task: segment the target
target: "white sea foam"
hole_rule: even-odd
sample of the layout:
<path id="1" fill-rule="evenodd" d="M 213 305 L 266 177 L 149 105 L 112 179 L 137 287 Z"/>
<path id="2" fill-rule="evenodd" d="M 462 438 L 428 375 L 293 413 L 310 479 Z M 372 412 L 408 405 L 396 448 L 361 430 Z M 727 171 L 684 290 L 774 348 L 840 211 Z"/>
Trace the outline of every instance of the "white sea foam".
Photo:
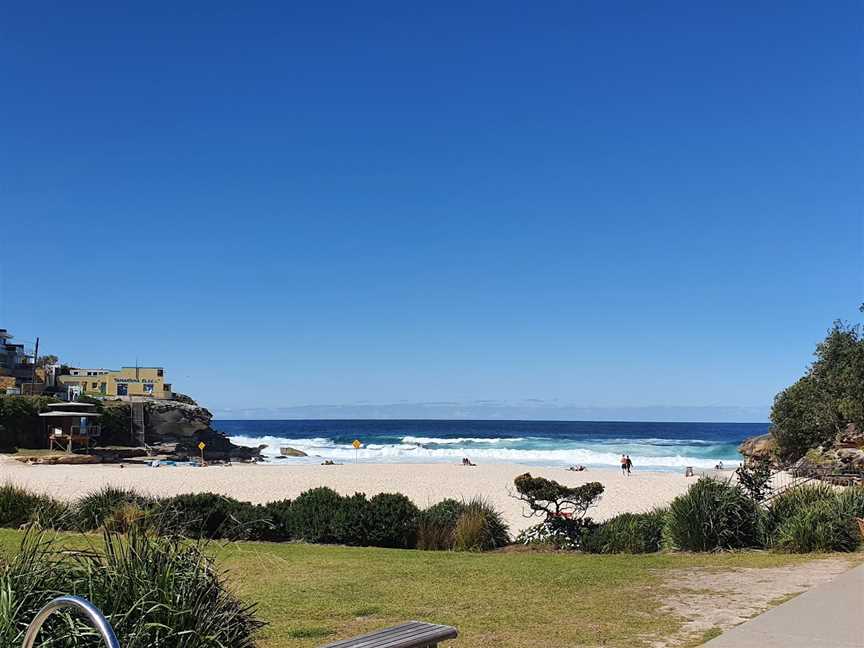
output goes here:
<path id="1" fill-rule="evenodd" d="M 409 444 L 426 445 L 430 444 L 441 445 L 456 445 L 468 443 L 485 444 L 511 443 L 516 442 L 523 441 L 524 437 L 500 438 L 488 438 L 468 437 L 452 438 L 424 437 L 410 436 L 403 436 L 401 440 L 403 444 Z"/>
<path id="2" fill-rule="evenodd" d="M 592 466 L 619 466 L 620 453 L 582 447 L 536 448 L 501 447 L 503 441 L 519 443 L 517 439 L 482 440 L 494 447 L 424 447 L 424 445 L 437 445 L 443 440 L 419 437 L 404 437 L 399 444 L 368 444 L 356 451 L 350 444 L 338 444 L 327 438 L 293 439 L 274 437 L 253 437 L 235 436 L 230 439 L 239 445 L 254 447 L 264 444 L 268 446 L 262 453 L 267 457 L 273 458 L 280 455 L 280 447 L 289 446 L 307 453 L 310 457 L 286 460 L 304 462 L 319 462 L 323 459 L 348 462 L 356 460 L 373 463 L 406 463 L 457 462 L 467 456 L 474 462 L 497 463 L 520 463 L 536 465 L 559 465 L 582 464 Z M 630 454 L 636 468 L 672 469 L 690 466 L 697 468 L 712 468 L 720 459 L 733 465 L 739 458 L 722 456 L 712 457 L 696 457 L 683 454 L 672 454 L 656 456 L 640 453 L 634 450 Z M 458 446 L 461 441 L 449 438 L 453 446 Z M 463 444 L 474 439 L 466 438 L 461 440 Z"/>

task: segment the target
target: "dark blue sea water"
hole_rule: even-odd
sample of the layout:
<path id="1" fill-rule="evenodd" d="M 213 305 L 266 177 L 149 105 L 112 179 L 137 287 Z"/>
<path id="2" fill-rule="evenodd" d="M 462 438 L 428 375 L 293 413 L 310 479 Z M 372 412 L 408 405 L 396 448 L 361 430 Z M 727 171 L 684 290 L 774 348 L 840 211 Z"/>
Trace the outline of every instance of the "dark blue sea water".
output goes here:
<path id="1" fill-rule="evenodd" d="M 236 444 L 251 446 L 267 445 L 264 455 L 278 457 L 281 445 L 306 451 L 311 457 L 287 460 L 293 462 L 319 462 L 324 459 L 354 462 L 355 451 L 351 444 L 357 438 L 364 446 L 355 455 L 360 462 L 399 463 L 458 462 L 465 456 L 477 463 L 511 463 L 558 466 L 577 464 L 589 466 L 617 466 L 621 453 L 628 453 L 636 466 L 656 470 L 677 470 L 684 466 L 711 468 L 719 461 L 736 466 L 740 458 L 736 448 L 744 438 L 767 432 L 768 424 L 749 423 L 567 422 L 549 421 L 335 420 L 219 420 L 213 426 L 229 435 Z"/>

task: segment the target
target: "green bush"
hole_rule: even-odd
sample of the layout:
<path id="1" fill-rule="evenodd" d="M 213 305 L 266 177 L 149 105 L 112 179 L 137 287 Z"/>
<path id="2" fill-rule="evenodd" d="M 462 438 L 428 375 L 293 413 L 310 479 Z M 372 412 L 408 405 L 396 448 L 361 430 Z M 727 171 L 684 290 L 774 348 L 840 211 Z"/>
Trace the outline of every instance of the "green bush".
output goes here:
<path id="1" fill-rule="evenodd" d="M 672 548 L 690 551 L 709 551 L 759 546 L 758 515 L 756 504 L 737 486 L 703 477 L 689 488 L 688 492 L 676 498 L 671 504 L 663 529 L 664 542 Z"/>
<path id="2" fill-rule="evenodd" d="M 172 531 L 177 534 L 192 538 L 223 538 L 235 540 L 259 539 L 266 534 L 266 529 L 273 526 L 268 522 L 265 508 L 214 493 L 183 494 L 161 500 L 156 511 L 159 527 L 164 531 Z"/>
<path id="3" fill-rule="evenodd" d="M 851 518 L 864 518 L 864 485 L 855 485 L 857 486 L 846 487 L 843 491 L 836 495 L 836 503 L 839 510 L 845 515 Z"/>
<path id="4" fill-rule="evenodd" d="M 598 526 L 590 517 L 574 518 L 568 518 L 559 516 L 547 517 L 543 522 L 542 522 L 520 532 L 515 540 L 516 544 L 533 545 L 541 545 L 563 550 L 574 550 L 583 549 L 587 538 L 591 536 Z"/>
<path id="5" fill-rule="evenodd" d="M 770 546 L 775 543 L 777 530 L 784 522 L 793 517 L 801 510 L 819 501 L 834 499 L 834 490 L 827 484 L 820 482 L 805 484 L 788 489 L 771 500 L 763 518 L 762 527 L 763 540 L 765 545 Z"/>
<path id="6" fill-rule="evenodd" d="M 112 518 L 116 510 L 129 505 L 133 505 L 145 512 L 153 505 L 154 500 L 131 489 L 118 488 L 113 486 L 106 486 L 98 490 L 89 493 L 78 499 L 74 505 L 79 528 L 84 531 L 94 530 L 101 527 Z"/>
<path id="7" fill-rule="evenodd" d="M 464 551 L 484 551 L 503 547 L 510 543 L 509 528 L 502 516 L 491 503 L 481 497 L 474 497 L 465 504 L 464 509 L 458 519 L 453 531 L 454 549 Z"/>
<path id="8" fill-rule="evenodd" d="M 427 550 L 448 550 L 453 548 L 453 533 L 459 518 L 466 509 L 465 503 L 452 499 L 446 499 L 433 505 L 421 512 L 418 519 L 417 542 L 417 548 Z"/>
<path id="9" fill-rule="evenodd" d="M 0 487 L 0 527 L 9 527 L 16 528 L 31 522 L 35 522 L 44 528 L 65 529 L 74 527 L 74 521 L 67 505 L 48 496 L 37 494 L 15 485 L 6 483 Z"/>
<path id="10" fill-rule="evenodd" d="M 270 502 L 264 506 L 264 515 L 271 524 L 271 528 L 265 532 L 261 539 L 278 542 L 288 541 L 292 539 L 291 518 L 291 507 L 292 503 L 290 499 L 276 501 Z"/>
<path id="11" fill-rule="evenodd" d="M 368 518 L 369 522 L 368 533 L 368 541 L 371 546 L 402 548 L 415 548 L 419 513 L 419 509 L 404 495 L 392 493 L 383 493 L 374 496 L 369 501 Z"/>
<path id="12" fill-rule="evenodd" d="M 335 528 L 336 513 L 340 509 L 342 502 L 341 496 L 333 490 L 327 487 L 319 487 L 304 492 L 294 500 L 290 508 L 291 526 L 291 533 L 292 537 L 311 543 L 334 543 L 338 541 Z"/>
<path id="13" fill-rule="evenodd" d="M 845 551 L 854 551 L 860 543 L 860 535 L 856 522 L 839 504 L 839 498 L 818 500 L 799 509 L 779 525 L 776 532 L 775 546 L 778 550 L 794 553 Z"/>
<path id="14" fill-rule="evenodd" d="M 0 646 L 19 646 L 25 630 L 39 608 L 60 593 L 78 593 L 87 597 L 102 611 L 114 628 L 120 643 L 124 648 L 230 646 L 238 648 L 254 648 L 255 634 L 264 624 L 256 618 L 254 607 L 242 603 L 226 587 L 222 576 L 205 553 L 203 546 L 174 537 L 157 536 L 135 527 L 126 535 L 106 531 L 103 541 L 84 551 L 67 550 L 33 531 L 25 535 L 19 551 L 0 567 Z M 74 615 L 62 612 L 51 616 L 42 633 L 52 637 L 51 646 L 82 648 L 95 646 L 93 630 Z"/>
<path id="15" fill-rule="evenodd" d="M 603 523 L 586 537 L 585 550 L 594 553 L 628 553 L 632 554 L 657 552 L 661 549 L 663 530 L 668 509 L 656 509 L 645 513 L 625 513 L 614 517 Z"/>
<path id="16" fill-rule="evenodd" d="M 335 541 L 341 544 L 356 546 L 363 546 L 369 544 L 370 503 L 364 493 L 355 493 L 352 497 L 343 497 L 334 514 L 333 524 Z"/>

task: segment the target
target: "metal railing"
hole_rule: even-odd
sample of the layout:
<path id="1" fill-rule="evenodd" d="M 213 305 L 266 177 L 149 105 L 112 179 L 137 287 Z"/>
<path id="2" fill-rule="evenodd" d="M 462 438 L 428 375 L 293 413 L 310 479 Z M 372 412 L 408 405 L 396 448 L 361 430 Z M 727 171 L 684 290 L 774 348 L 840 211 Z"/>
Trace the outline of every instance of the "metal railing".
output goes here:
<path id="1" fill-rule="evenodd" d="M 33 648 L 40 630 L 45 621 L 55 612 L 62 609 L 73 608 L 82 612 L 97 630 L 107 648 L 120 648 L 120 645 L 110 624 L 98 608 L 85 599 L 74 596 L 63 596 L 53 600 L 42 608 L 28 627 L 21 648 Z"/>

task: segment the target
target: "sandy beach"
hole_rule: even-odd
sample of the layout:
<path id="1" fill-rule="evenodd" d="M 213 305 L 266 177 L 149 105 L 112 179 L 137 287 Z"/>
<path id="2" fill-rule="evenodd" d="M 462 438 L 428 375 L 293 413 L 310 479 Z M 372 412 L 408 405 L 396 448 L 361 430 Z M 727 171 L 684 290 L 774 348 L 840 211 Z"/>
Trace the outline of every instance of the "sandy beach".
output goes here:
<path id="1" fill-rule="evenodd" d="M 337 466 L 236 464 L 230 467 L 212 466 L 207 468 L 127 465 L 123 468 L 116 464 L 84 466 L 31 466 L 3 457 L 0 461 L 0 481 L 13 483 L 63 499 L 69 499 L 108 484 L 128 487 L 160 497 L 191 492 L 214 492 L 257 503 L 295 497 L 305 490 L 318 486 L 328 486 L 343 494 L 363 492 L 370 496 L 382 492 L 402 492 L 422 508 L 448 497 L 460 499 L 480 495 L 489 499 L 505 516 L 514 532 L 530 526 L 532 521 L 524 517 L 522 504 L 511 497 L 514 477 L 527 471 L 573 486 L 590 481 L 600 481 L 606 489 L 599 504 L 590 515 L 601 520 L 623 512 L 641 512 L 665 504 L 686 490 L 693 481 L 678 473 L 636 471 L 628 478 L 615 469 L 592 469 L 577 473 L 558 468 L 541 468 L 510 464 L 493 464 L 471 467 L 443 464 L 351 464 Z"/>

